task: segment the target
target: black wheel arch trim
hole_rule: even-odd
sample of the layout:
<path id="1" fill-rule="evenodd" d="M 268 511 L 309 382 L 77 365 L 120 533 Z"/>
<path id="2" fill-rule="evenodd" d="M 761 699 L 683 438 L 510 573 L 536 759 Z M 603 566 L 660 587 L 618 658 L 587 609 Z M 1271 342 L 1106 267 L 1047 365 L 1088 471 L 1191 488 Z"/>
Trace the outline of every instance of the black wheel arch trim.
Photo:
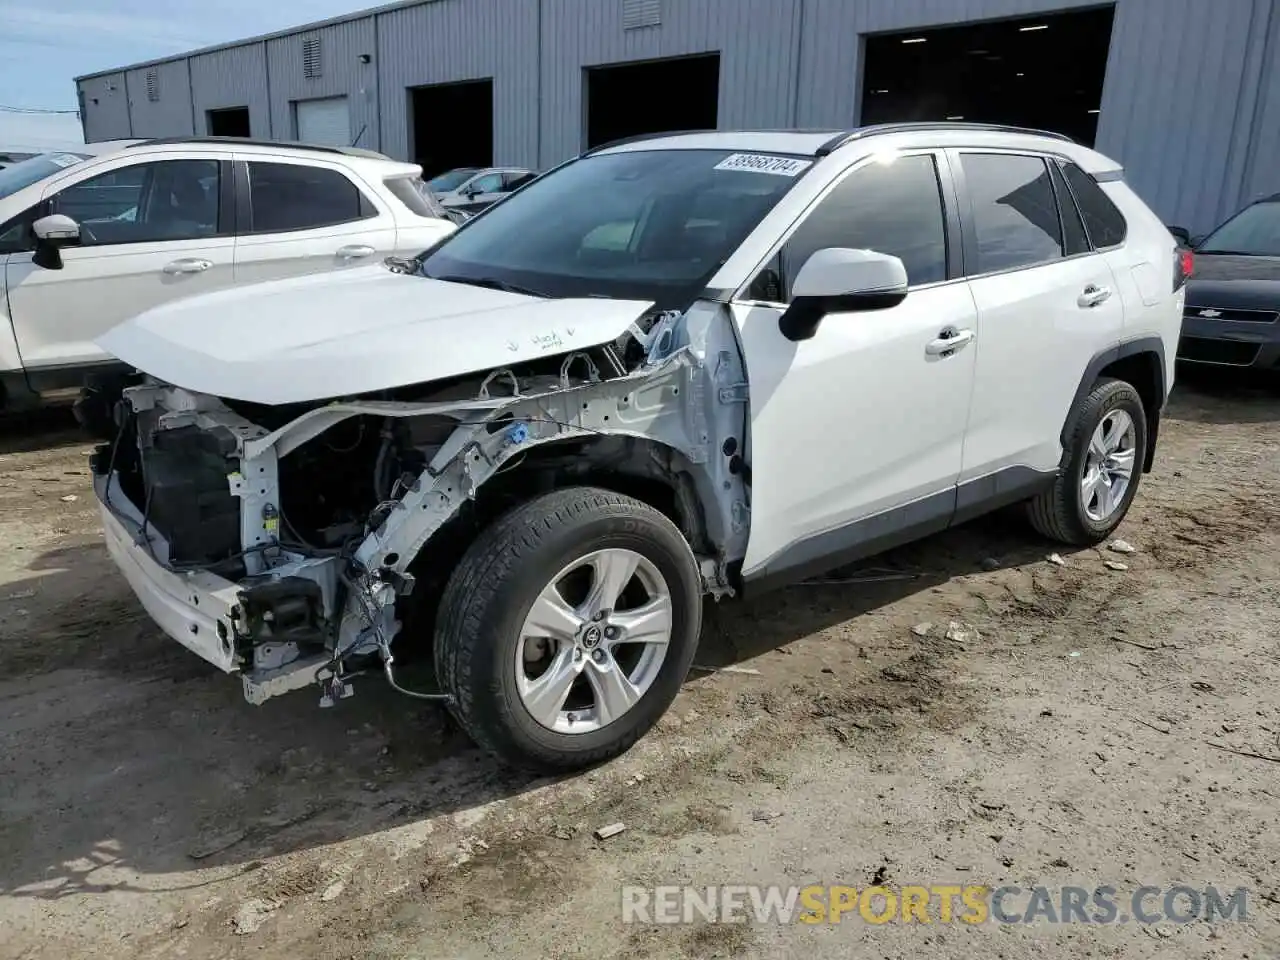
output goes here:
<path id="1" fill-rule="evenodd" d="M 1166 376 L 1166 355 L 1163 341 L 1157 336 L 1146 336 L 1123 342 L 1096 354 L 1087 366 L 1065 417 L 1060 437 L 1063 448 L 1064 465 L 1070 453 L 1066 449 L 1073 415 L 1088 394 L 1105 368 L 1114 363 L 1127 357 L 1150 353 L 1157 358 L 1157 385 L 1160 403 L 1155 409 L 1147 410 L 1147 448 L 1144 455 L 1143 472 L 1148 474 L 1152 468 L 1162 409 L 1168 397 L 1169 387 Z"/>

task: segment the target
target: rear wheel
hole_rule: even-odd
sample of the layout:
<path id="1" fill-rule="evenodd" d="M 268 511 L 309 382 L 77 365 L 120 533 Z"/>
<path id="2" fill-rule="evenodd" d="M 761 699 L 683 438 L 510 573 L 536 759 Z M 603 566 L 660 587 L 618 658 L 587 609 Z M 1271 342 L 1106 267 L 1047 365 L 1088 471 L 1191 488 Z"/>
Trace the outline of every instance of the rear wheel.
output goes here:
<path id="1" fill-rule="evenodd" d="M 475 742 L 511 765 L 543 770 L 568 770 L 600 762 L 626 750 L 654 724 L 675 697 L 692 661 L 700 629 L 702 585 L 693 556 L 681 533 L 665 516 L 640 501 L 597 488 L 571 488 L 534 499 L 503 517 L 477 539 L 454 572 L 442 598 L 435 645 L 437 674 L 453 700 L 452 711 Z"/>
<path id="2" fill-rule="evenodd" d="M 1028 503 L 1028 515 L 1033 526 L 1045 536 L 1072 545 L 1090 545 L 1104 540 L 1122 522 L 1136 494 L 1147 444 L 1147 422 L 1141 397 L 1130 384 L 1117 380 L 1101 379 L 1075 411 L 1067 444 L 1067 462 L 1051 487 Z"/>

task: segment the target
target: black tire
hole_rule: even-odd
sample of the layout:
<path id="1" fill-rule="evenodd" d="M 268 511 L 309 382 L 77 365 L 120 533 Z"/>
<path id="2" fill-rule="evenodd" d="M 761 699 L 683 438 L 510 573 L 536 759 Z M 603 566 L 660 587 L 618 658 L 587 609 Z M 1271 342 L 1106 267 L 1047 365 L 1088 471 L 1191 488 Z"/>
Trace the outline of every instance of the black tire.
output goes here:
<path id="1" fill-rule="evenodd" d="M 1123 520 L 1137 492 L 1147 445 L 1147 421 L 1141 397 L 1130 383 L 1113 379 L 1100 379 L 1074 411 L 1064 452 L 1065 462 L 1052 486 L 1027 503 L 1027 513 L 1032 526 L 1046 537 L 1069 545 L 1086 546 L 1104 541 Z M 1104 521 L 1096 521 L 1087 515 L 1081 487 L 1091 437 L 1101 420 L 1115 408 L 1124 408 L 1135 424 L 1136 450 L 1134 470 L 1124 497 L 1115 512 Z"/>
<path id="2" fill-rule="evenodd" d="M 509 765 L 544 772 L 567 771 L 601 763 L 627 750 L 656 722 L 676 696 L 693 660 L 701 625 L 701 580 L 693 554 L 677 527 L 661 513 L 638 500 L 599 488 L 573 487 L 537 497 L 502 516 L 473 543 L 454 572 L 442 596 L 434 646 L 436 672 L 444 690 L 452 695 L 451 711 L 476 744 Z M 639 553 L 654 564 L 666 582 L 672 601 L 672 633 L 666 656 L 649 689 L 634 706 L 613 723 L 587 734 L 562 734 L 541 725 L 529 713 L 516 690 L 515 645 L 528 610 L 551 574 L 594 550 L 620 546 Z"/>

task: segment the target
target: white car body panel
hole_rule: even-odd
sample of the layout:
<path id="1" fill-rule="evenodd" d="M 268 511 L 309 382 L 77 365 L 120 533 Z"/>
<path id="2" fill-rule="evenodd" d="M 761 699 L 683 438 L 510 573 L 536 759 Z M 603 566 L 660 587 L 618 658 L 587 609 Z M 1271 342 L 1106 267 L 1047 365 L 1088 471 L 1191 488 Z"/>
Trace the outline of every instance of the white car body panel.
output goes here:
<path id="1" fill-rule="evenodd" d="M 193 391 L 264 404 L 294 403 L 372 392 L 469 373 L 603 344 L 617 339 L 652 305 L 647 302 L 588 298 L 551 300 L 406 275 L 376 265 L 330 274 L 314 275 L 239 288 L 159 307 L 110 330 L 98 341 L 104 350 L 152 376 Z"/>
<path id="2" fill-rule="evenodd" d="M 218 290 L 233 283 L 234 237 L 217 238 L 63 249 L 63 270 L 49 270 L 33 265 L 31 253 L 10 255 L 6 276 L 12 321 L 24 366 L 29 369 L 55 365 L 88 364 L 110 360 L 112 356 L 94 342 L 102 332 L 146 310 L 172 300 Z M 206 261 L 210 266 L 196 273 L 167 273 L 164 268 L 184 260 Z"/>
<path id="3" fill-rule="evenodd" d="M 961 467 L 965 428 L 975 370 L 976 342 L 970 342 L 947 356 L 928 356 L 924 348 L 946 326 L 972 331 L 976 325 L 975 304 L 964 283 L 917 288 L 897 307 L 863 313 L 827 314 L 813 339 L 791 343 L 778 330 L 779 308 L 765 305 L 734 305 L 751 388 L 752 519 L 743 572 L 748 577 L 791 544 L 955 486 Z"/>
<path id="4" fill-rule="evenodd" d="M 1083 372 L 1096 354 L 1119 343 L 1124 327 L 1124 310 L 1111 269 L 1103 255 L 1087 254 L 1042 265 L 969 280 L 978 313 L 977 366 L 961 480 L 971 480 L 1004 468 L 1023 466 L 1039 471 L 1056 471 L 1061 458 L 1060 432 Z M 1091 285 L 1114 293 L 1095 307 L 1082 307 L 1077 300 Z"/>

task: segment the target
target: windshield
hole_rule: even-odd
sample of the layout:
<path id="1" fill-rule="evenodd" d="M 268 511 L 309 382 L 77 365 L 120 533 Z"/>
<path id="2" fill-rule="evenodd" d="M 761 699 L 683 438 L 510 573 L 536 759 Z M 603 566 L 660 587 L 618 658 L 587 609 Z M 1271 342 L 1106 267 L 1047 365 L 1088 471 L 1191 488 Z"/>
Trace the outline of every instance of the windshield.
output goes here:
<path id="1" fill-rule="evenodd" d="M 427 185 L 433 192 L 440 193 L 449 192 L 456 189 L 478 172 L 477 168 L 459 168 L 439 175 L 427 181 Z"/>
<path id="2" fill-rule="evenodd" d="M 1260 202 L 1247 207 L 1208 236 L 1197 248 L 1198 252 L 1258 256 L 1280 256 L 1280 202 Z"/>
<path id="3" fill-rule="evenodd" d="M 42 154 L 0 169 L 0 199 L 7 197 L 61 170 L 87 159 L 89 155 L 67 152 Z"/>
<path id="4" fill-rule="evenodd" d="M 557 297 L 601 296 L 655 301 L 661 309 L 682 309 L 698 296 L 715 272 L 812 163 L 811 159 L 751 155 L 712 150 L 652 150 L 586 156 L 540 178 L 476 218 L 422 258 L 423 275 L 503 284 Z"/>

